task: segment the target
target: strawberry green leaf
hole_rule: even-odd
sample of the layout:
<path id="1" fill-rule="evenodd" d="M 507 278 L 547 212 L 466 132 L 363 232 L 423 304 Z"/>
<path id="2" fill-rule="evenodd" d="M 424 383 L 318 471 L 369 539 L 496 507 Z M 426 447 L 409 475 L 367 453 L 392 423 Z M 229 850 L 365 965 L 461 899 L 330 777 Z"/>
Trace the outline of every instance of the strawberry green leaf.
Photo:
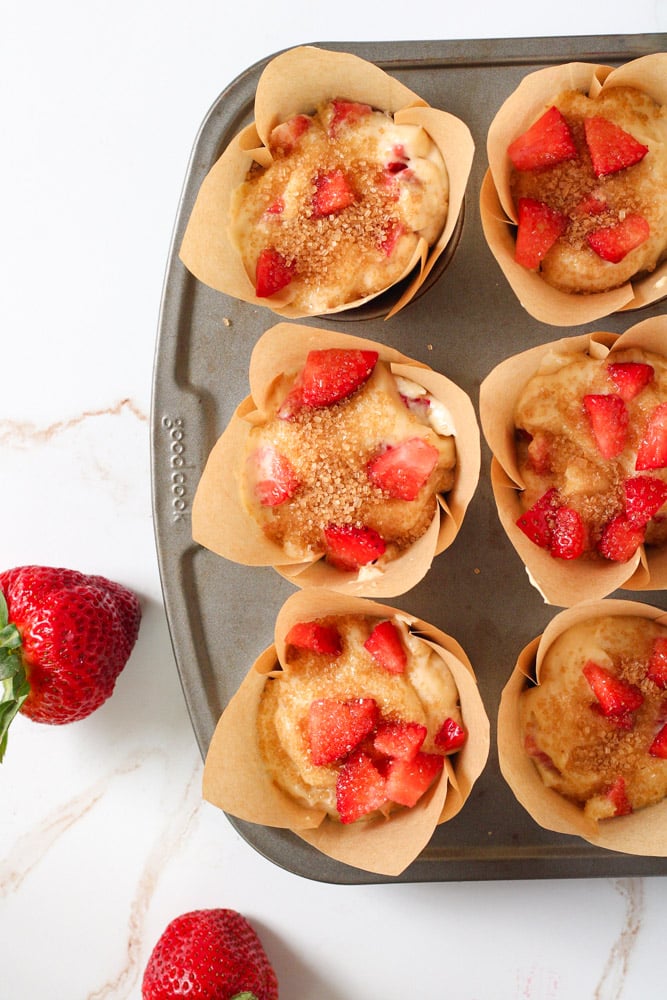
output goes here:
<path id="1" fill-rule="evenodd" d="M 21 636 L 15 625 L 9 622 L 7 604 L 3 593 L 0 589 L 0 762 L 2 762 L 6 750 L 9 727 L 30 692 L 30 686 L 26 675 L 21 652 Z"/>

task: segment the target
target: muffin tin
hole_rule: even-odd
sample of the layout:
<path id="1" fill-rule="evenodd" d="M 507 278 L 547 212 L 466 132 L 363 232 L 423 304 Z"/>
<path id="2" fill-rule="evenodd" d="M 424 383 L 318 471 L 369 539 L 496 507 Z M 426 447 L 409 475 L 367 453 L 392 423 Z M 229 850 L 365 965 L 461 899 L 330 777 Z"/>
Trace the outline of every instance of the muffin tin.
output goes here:
<path id="1" fill-rule="evenodd" d="M 198 745 L 204 757 L 220 713 L 258 654 L 272 642 L 274 617 L 293 587 L 269 569 L 234 565 L 192 542 L 190 526 L 191 502 L 208 453 L 248 390 L 247 373 L 251 351 L 258 337 L 278 320 L 269 309 L 236 301 L 197 282 L 178 260 L 178 248 L 199 184 L 234 134 L 252 120 L 254 89 L 268 58 L 234 80 L 213 104 L 196 138 L 177 217 L 165 280 L 155 355 L 151 428 L 154 524 L 165 606 L 178 672 Z M 552 64 L 581 60 L 616 66 L 647 53 L 665 50 L 666 33 L 656 35 L 371 43 L 320 43 L 324 48 L 352 52 L 379 64 L 432 104 L 460 117 L 471 129 L 476 147 L 459 238 L 447 266 L 427 291 L 392 319 L 351 313 L 307 321 L 311 325 L 346 330 L 386 343 L 444 373 L 468 393 L 477 409 L 480 381 L 506 356 L 554 339 L 560 331 L 535 321 L 521 308 L 484 241 L 479 219 L 479 189 L 486 167 L 485 135 L 496 110 L 527 72 Z M 500 774 L 495 747 L 495 721 L 501 693 L 520 651 L 559 610 L 545 605 L 503 532 L 496 513 L 489 481 L 490 453 L 483 443 L 480 483 L 456 542 L 436 559 L 425 579 L 407 594 L 388 602 L 436 625 L 461 643 L 473 665 L 492 726 L 492 746 L 488 764 L 460 815 L 437 829 L 429 845 L 397 880 L 408 882 L 608 876 L 667 875 L 667 859 L 628 855 L 598 849 L 574 837 L 552 833 L 537 826 L 517 802 Z M 286 831 L 229 820 L 254 849 L 284 869 L 314 880 L 344 884 L 395 881 L 334 862 Z M 664 301 L 639 312 L 625 312 L 572 331 L 607 330 L 620 333 L 642 318 L 664 313 Z M 667 592 L 614 593 L 667 609 Z"/>

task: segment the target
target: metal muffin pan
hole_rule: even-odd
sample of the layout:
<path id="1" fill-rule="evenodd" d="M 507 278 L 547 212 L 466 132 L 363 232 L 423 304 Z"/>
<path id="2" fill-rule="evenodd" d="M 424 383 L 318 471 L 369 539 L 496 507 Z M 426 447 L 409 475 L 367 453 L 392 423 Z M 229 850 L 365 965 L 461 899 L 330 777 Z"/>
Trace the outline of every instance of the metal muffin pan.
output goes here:
<path id="1" fill-rule="evenodd" d="M 271 569 L 239 567 L 192 542 L 190 518 L 192 498 L 209 452 L 248 390 L 247 372 L 251 351 L 260 334 L 280 320 L 270 310 L 234 300 L 197 282 L 178 260 L 178 249 L 196 194 L 205 175 L 232 137 L 252 119 L 256 83 L 269 57 L 236 78 L 213 104 L 196 138 L 178 211 L 166 273 L 155 354 L 151 427 L 154 527 L 165 606 L 177 666 L 197 742 L 204 757 L 220 714 L 259 653 L 272 643 L 275 614 L 293 588 Z M 480 484 L 455 543 L 436 559 L 425 579 L 409 592 L 388 602 L 435 624 L 461 642 L 473 665 L 493 730 L 489 762 L 459 816 L 437 828 L 429 845 L 397 880 L 373 875 L 327 858 L 289 832 L 229 819 L 253 848 L 284 869 L 309 879 L 340 884 L 585 877 L 628 877 L 667 874 L 667 859 L 627 855 L 598 849 L 577 838 L 543 830 L 523 811 L 500 774 L 495 746 L 495 724 L 501 691 L 523 646 L 542 631 L 559 609 L 544 605 L 499 524 L 489 484 L 490 453 L 483 442 Z M 487 373 L 505 357 L 558 337 L 598 329 L 620 333 L 641 319 L 664 311 L 664 302 L 638 312 L 621 313 L 587 326 L 562 330 L 536 322 L 522 309 L 486 245 L 479 220 L 478 196 L 486 165 L 486 133 L 499 106 L 527 73 L 551 64 L 581 60 L 615 66 L 647 53 L 665 50 L 667 33 L 624 36 L 370 43 L 315 42 L 325 48 L 351 52 L 378 64 L 434 106 L 447 110 L 468 123 L 476 145 L 459 242 L 448 265 L 429 290 L 392 319 L 335 317 L 308 320 L 308 325 L 347 330 L 386 343 L 446 374 L 470 395 L 477 409 L 479 385 Z M 667 609 L 666 592 L 615 593 Z"/>

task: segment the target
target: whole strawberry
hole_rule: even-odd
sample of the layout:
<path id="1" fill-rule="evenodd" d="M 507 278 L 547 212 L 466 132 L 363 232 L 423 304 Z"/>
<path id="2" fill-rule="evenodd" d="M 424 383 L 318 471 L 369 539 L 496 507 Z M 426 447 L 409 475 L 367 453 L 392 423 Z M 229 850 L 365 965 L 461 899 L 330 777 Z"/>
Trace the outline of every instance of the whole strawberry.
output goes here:
<path id="1" fill-rule="evenodd" d="M 8 726 L 19 710 L 38 723 L 63 724 L 84 718 L 100 706 L 112 693 L 116 679 L 129 657 L 137 638 L 142 611 L 137 596 L 121 585 L 100 576 L 90 576 L 74 570 L 31 565 L 0 572 L 0 680 L 5 681 L 0 691 L 0 761 L 6 748 Z"/>
<path id="2" fill-rule="evenodd" d="M 174 1000 L 185 996 L 194 1000 L 278 1000 L 278 985 L 276 976 L 256 933 L 248 921 L 239 913 L 230 909 L 215 908 L 195 910 L 177 917 L 168 925 L 155 946 L 145 969 L 142 987 L 142 1000 Z"/>

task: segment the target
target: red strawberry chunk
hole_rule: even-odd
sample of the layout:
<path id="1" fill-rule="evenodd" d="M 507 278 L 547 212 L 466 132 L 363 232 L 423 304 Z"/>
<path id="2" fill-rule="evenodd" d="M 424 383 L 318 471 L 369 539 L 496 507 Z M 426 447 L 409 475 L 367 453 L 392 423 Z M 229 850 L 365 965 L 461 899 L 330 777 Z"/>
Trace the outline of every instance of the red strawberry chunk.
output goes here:
<path id="1" fill-rule="evenodd" d="M 390 219 L 387 223 L 384 229 L 384 234 L 380 244 L 380 249 L 388 258 L 392 254 L 400 238 L 405 231 L 404 225 L 396 219 Z"/>
<path id="2" fill-rule="evenodd" d="M 647 677 L 657 685 L 661 689 L 667 688 L 667 638 L 663 637 L 656 637 L 653 641 L 651 654 L 647 670 Z"/>
<path id="3" fill-rule="evenodd" d="M 599 257 L 611 263 L 619 263 L 630 252 L 647 240 L 650 234 L 650 228 L 646 218 L 636 213 L 630 213 L 617 223 L 611 226 L 601 228 L 590 233 L 586 237 L 588 245 Z"/>
<path id="4" fill-rule="evenodd" d="M 600 214 L 607 206 L 606 201 L 596 193 L 592 193 L 585 196 L 577 205 L 574 210 L 574 214 L 592 216 Z"/>
<path id="5" fill-rule="evenodd" d="M 538 762 L 540 766 L 554 773 L 559 773 L 558 769 L 554 763 L 552 758 L 544 751 L 540 748 L 533 732 L 527 730 L 524 741 L 524 748 L 527 754 Z"/>
<path id="6" fill-rule="evenodd" d="M 313 621 L 296 622 L 289 630 L 285 638 L 286 644 L 309 650 L 317 653 L 338 656 L 342 650 L 342 640 L 337 628 L 333 625 L 328 625 Z"/>
<path id="7" fill-rule="evenodd" d="M 393 674 L 403 673 L 407 664 L 407 653 L 402 641 L 399 630 L 392 621 L 386 620 L 377 624 L 364 644 L 365 649 L 370 653 L 376 663 L 382 668 Z"/>
<path id="8" fill-rule="evenodd" d="M 623 777 L 619 776 L 607 790 L 605 794 L 612 804 L 614 808 L 613 816 L 630 815 L 633 811 L 631 804 L 627 796 L 625 781 Z"/>
<path id="9" fill-rule="evenodd" d="M 444 721 L 434 738 L 435 745 L 445 753 L 450 753 L 459 750 L 465 743 L 467 739 L 467 732 L 463 726 L 451 717 L 447 717 Z"/>
<path id="10" fill-rule="evenodd" d="M 584 119 L 584 126 L 586 141 L 591 157 L 594 173 L 598 177 L 613 173 L 640 162 L 648 152 L 648 147 L 639 142 L 632 135 L 610 120 L 596 116 Z"/>
<path id="11" fill-rule="evenodd" d="M 299 114 L 285 122 L 278 125 L 272 129 L 269 139 L 269 146 L 272 151 L 282 155 L 286 155 L 294 150 L 297 146 L 301 137 L 311 126 L 311 118 L 304 114 Z"/>
<path id="12" fill-rule="evenodd" d="M 386 778 L 386 795 L 392 801 L 411 809 L 431 785 L 436 777 L 441 773 L 444 765 L 443 755 L 427 753 L 420 751 L 412 759 L 394 758 L 388 763 Z"/>
<path id="13" fill-rule="evenodd" d="M 326 547 L 326 558 L 331 564 L 344 571 L 357 571 L 359 567 L 375 561 L 383 555 L 387 545 L 377 531 L 369 527 L 347 523 L 345 524 L 329 524 L 324 530 L 324 535 Z"/>
<path id="14" fill-rule="evenodd" d="M 546 204 L 531 198 L 520 198 L 518 204 L 518 224 L 515 248 L 515 261 L 530 270 L 538 270 L 541 261 L 558 239 L 566 230 L 568 223 L 567 217 L 553 209 Z"/>
<path id="15" fill-rule="evenodd" d="M 379 724 L 373 740 L 373 746 L 376 751 L 388 757 L 395 757 L 413 759 L 422 746 L 427 734 L 427 727 L 417 722 L 393 721 L 389 720 Z"/>
<path id="16" fill-rule="evenodd" d="M 343 170 L 335 169 L 319 175 L 315 179 L 315 193 L 312 200 L 312 218 L 320 218 L 340 212 L 355 202 L 355 194 Z"/>
<path id="17" fill-rule="evenodd" d="M 624 484 L 625 502 L 625 512 L 627 516 L 634 524 L 645 525 L 655 516 L 667 500 L 667 482 L 651 476 L 635 476 L 625 480 Z"/>
<path id="18" fill-rule="evenodd" d="M 295 261 L 289 262 L 274 248 L 269 247 L 262 250 L 259 255 L 256 263 L 255 290 L 257 297 L 269 297 L 289 285 L 293 278 L 296 271 Z"/>
<path id="19" fill-rule="evenodd" d="M 667 759 L 667 723 L 665 723 L 656 735 L 649 748 L 649 755 L 663 759 Z"/>
<path id="20" fill-rule="evenodd" d="M 392 498 L 410 501 L 415 499 L 438 463 L 439 455 L 437 448 L 420 437 L 414 437 L 388 447 L 368 463 L 367 472 L 369 479 Z"/>
<path id="21" fill-rule="evenodd" d="M 620 362 L 618 363 L 610 363 L 606 366 L 608 375 L 620 396 L 627 402 L 634 398 L 654 379 L 654 367 L 642 362 Z"/>
<path id="22" fill-rule="evenodd" d="M 619 395 L 589 394 L 583 397 L 583 404 L 600 454 L 607 459 L 611 459 L 617 456 L 625 446 L 627 438 L 629 419 L 625 403 Z"/>
<path id="23" fill-rule="evenodd" d="M 372 110 L 370 105 L 357 102 L 353 102 L 340 99 L 335 99 L 331 102 L 333 107 L 334 112 L 329 125 L 329 133 L 332 137 L 336 135 L 339 129 L 345 125 L 354 124 L 367 115 L 371 114 Z"/>
<path id="24" fill-rule="evenodd" d="M 667 467 L 667 402 L 658 404 L 651 412 L 646 429 L 639 445 L 635 467 L 639 471 Z"/>
<path id="25" fill-rule="evenodd" d="M 581 515 L 574 509 L 563 505 L 555 511 L 550 549 L 550 554 L 554 557 L 568 560 L 578 558 L 583 554 L 586 544 L 586 530 Z"/>
<path id="26" fill-rule="evenodd" d="M 322 407 L 332 405 L 346 398 L 363 385 L 371 375 L 379 357 L 378 352 L 371 350 L 329 348 L 312 350 L 308 354 L 300 379 L 300 389 L 303 405 L 311 407 Z"/>
<path id="27" fill-rule="evenodd" d="M 618 515 L 606 524 L 597 545 L 598 552 L 605 558 L 617 562 L 625 562 L 633 557 L 637 549 L 644 542 L 645 530 L 644 525 L 639 525 L 632 521 L 625 513 Z"/>
<path id="28" fill-rule="evenodd" d="M 271 445 L 264 445 L 254 451 L 249 458 L 252 479 L 254 483 L 254 493 L 261 505 L 271 507 L 278 506 L 293 497 L 300 484 L 295 472 L 289 460 Z"/>
<path id="29" fill-rule="evenodd" d="M 635 711 L 642 705 L 644 698 L 640 690 L 635 686 L 626 682 L 608 670 L 590 659 L 583 667 L 583 673 L 594 693 L 601 713 L 606 717 L 625 721 L 624 717 Z"/>
<path id="30" fill-rule="evenodd" d="M 370 756 L 361 749 L 350 756 L 340 770 L 336 785 L 336 803 L 341 823 L 348 824 L 379 808 L 387 801 L 386 780 L 378 769 Z"/>
<path id="31" fill-rule="evenodd" d="M 553 486 L 544 494 L 526 511 L 517 519 L 516 524 L 534 543 L 542 548 L 550 549 L 552 539 L 555 514 L 558 507 L 562 506 L 557 489 Z"/>
<path id="32" fill-rule="evenodd" d="M 522 171 L 550 167 L 567 160 L 577 158 L 577 150 L 569 127 L 564 117 L 556 107 L 552 106 L 520 136 L 509 145 L 507 152 L 515 168 Z"/>
<path id="33" fill-rule="evenodd" d="M 308 739 L 312 764 L 317 766 L 329 764 L 351 753 L 375 728 L 378 717 L 378 709 L 375 700 L 371 698 L 361 698 L 353 700 L 343 701 L 333 699 L 318 699 L 311 703 L 308 716 Z"/>
<path id="34" fill-rule="evenodd" d="M 528 457 L 531 467 L 539 474 L 543 475 L 551 471 L 552 450 L 550 438 L 546 433 L 538 432 L 531 438 L 527 449 Z"/>

